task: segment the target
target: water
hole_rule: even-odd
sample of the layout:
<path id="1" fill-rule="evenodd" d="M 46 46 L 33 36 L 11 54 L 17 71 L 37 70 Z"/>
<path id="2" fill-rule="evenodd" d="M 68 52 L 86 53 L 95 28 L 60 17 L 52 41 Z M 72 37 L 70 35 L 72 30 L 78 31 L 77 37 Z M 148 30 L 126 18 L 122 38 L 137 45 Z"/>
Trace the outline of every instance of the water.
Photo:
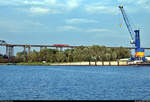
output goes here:
<path id="1" fill-rule="evenodd" d="M 4 66 L 0 66 L 0 100 L 150 100 L 150 67 L 142 67 L 114 66 L 12 66 L 2 65 Z"/>

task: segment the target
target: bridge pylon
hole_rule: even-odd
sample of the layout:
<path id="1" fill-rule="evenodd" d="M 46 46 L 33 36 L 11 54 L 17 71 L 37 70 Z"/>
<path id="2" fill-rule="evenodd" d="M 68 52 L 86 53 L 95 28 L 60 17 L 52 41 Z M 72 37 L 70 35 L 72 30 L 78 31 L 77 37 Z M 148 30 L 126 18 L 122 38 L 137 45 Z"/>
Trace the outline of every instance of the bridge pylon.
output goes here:
<path id="1" fill-rule="evenodd" d="M 14 55 L 14 46 L 8 45 L 6 45 L 6 56 L 8 56 L 8 58 L 12 58 Z"/>

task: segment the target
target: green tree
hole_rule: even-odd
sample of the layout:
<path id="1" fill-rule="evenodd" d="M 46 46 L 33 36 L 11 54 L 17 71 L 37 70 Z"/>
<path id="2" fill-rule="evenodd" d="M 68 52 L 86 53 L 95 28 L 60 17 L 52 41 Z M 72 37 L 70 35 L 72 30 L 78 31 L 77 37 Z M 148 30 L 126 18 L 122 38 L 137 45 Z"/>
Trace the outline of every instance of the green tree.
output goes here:
<path id="1" fill-rule="evenodd" d="M 25 51 L 21 51 L 23 52 L 18 52 L 16 55 L 16 59 L 21 62 L 26 62 L 27 60 L 27 52 Z"/>
<path id="2" fill-rule="evenodd" d="M 127 49 L 122 47 L 118 48 L 108 48 L 104 46 L 94 45 L 89 47 L 82 46 L 71 49 L 67 49 L 63 51 L 59 51 L 55 49 L 43 49 L 39 51 L 34 51 L 36 50 L 31 51 L 28 55 L 28 53 L 23 51 L 24 52 L 18 52 L 16 56 L 16 60 L 19 62 L 26 62 L 28 57 L 28 62 L 41 62 L 43 61 L 55 63 L 53 62 L 74 62 L 89 61 L 89 63 L 94 60 L 96 65 L 97 61 L 108 61 L 115 60 L 123 58 L 127 58 L 131 57 L 131 54 L 130 50 Z"/>
<path id="3" fill-rule="evenodd" d="M 74 49 L 67 49 L 64 51 L 65 57 L 65 61 L 68 62 L 73 62 L 73 53 Z"/>
<path id="4" fill-rule="evenodd" d="M 39 62 L 40 61 L 39 58 L 39 53 L 36 51 L 35 50 L 31 51 L 28 55 L 28 61 L 31 62 Z"/>
<path id="5" fill-rule="evenodd" d="M 56 53 L 56 61 L 59 62 L 64 62 L 65 61 L 65 57 L 66 57 L 64 53 L 65 52 L 60 51 Z"/>

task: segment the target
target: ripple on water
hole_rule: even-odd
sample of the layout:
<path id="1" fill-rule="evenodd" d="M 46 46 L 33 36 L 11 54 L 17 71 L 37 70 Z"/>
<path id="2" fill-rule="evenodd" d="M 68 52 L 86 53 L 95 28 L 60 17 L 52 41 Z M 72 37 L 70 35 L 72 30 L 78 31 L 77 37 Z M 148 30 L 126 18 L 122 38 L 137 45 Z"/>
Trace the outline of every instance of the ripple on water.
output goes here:
<path id="1" fill-rule="evenodd" d="M 122 66 L 124 67 L 110 66 L 102 66 L 104 67 L 99 66 L 95 67 L 96 66 L 0 66 L 0 76 L 1 74 L 0 81 L 0 99 L 3 100 L 10 100 L 8 99 L 15 100 L 58 100 L 133 100 L 150 99 L 150 84 L 149 86 L 150 80 L 150 68 L 148 67 L 130 67 Z"/>

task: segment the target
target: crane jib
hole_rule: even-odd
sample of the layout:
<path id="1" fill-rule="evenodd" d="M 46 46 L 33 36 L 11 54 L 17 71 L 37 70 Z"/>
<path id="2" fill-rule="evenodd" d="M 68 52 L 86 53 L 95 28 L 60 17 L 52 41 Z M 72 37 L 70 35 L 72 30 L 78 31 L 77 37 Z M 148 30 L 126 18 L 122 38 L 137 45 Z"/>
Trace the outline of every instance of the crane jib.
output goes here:
<path id="1" fill-rule="evenodd" d="M 123 8 L 123 6 L 119 6 L 120 9 L 123 16 L 123 18 L 127 27 L 128 30 L 130 34 L 132 40 L 135 41 L 134 35 L 135 35 L 130 24 L 127 16 Z"/>

